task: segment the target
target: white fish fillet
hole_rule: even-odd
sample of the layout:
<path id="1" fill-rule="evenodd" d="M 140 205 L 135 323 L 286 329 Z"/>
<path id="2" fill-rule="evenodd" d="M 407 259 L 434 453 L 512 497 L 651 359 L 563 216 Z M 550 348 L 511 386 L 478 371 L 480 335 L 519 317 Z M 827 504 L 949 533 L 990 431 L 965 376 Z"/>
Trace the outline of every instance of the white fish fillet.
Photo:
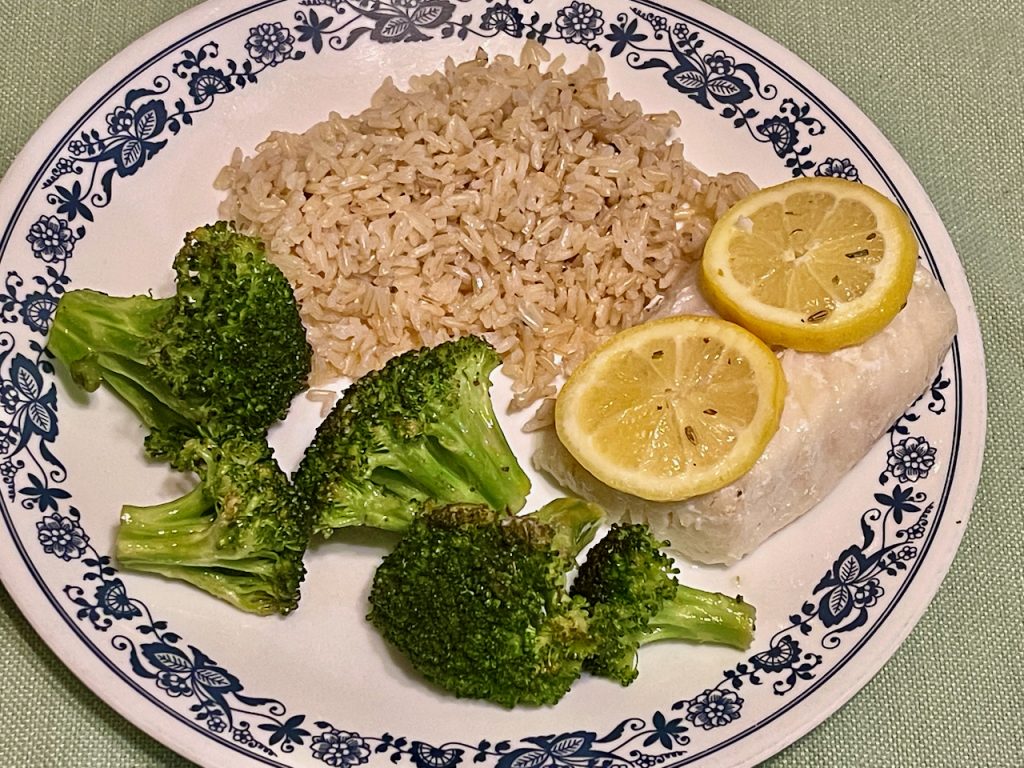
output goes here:
<path id="1" fill-rule="evenodd" d="M 925 269 L 918 267 L 906 306 L 884 330 L 861 345 L 826 354 L 783 351 L 780 359 L 789 386 L 779 429 L 751 471 L 720 490 L 675 503 L 646 501 L 603 485 L 578 463 L 561 444 L 553 428 L 541 429 L 532 463 L 575 494 L 604 506 L 612 518 L 648 522 L 657 535 L 667 538 L 676 552 L 697 562 L 730 564 L 748 554 L 773 534 L 808 511 L 830 491 L 933 380 L 956 332 L 956 313 L 941 286 Z M 712 313 L 691 279 L 666 298 L 656 310 L 654 316 Z"/>

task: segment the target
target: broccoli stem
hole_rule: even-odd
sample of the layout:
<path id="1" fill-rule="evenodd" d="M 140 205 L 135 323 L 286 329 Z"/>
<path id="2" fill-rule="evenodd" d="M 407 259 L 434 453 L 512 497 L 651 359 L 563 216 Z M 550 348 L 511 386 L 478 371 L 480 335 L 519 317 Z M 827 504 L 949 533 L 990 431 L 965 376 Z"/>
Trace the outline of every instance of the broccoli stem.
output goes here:
<path id="1" fill-rule="evenodd" d="M 350 484 L 351 493 L 342 504 L 332 504 L 324 513 L 318 524 L 317 531 L 328 537 L 333 530 L 349 527 L 364 526 L 394 532 L 404 532 L 413 521 L 417 507 L 412 506 L 408 501 L 381 488 L 368 488 L 364 485 Z"/>
<path id="2" fill-rule="evenodd" d="M 467 503 L 488 503 L 476 483 L 457 471 L 457 458 L 435 440 L 423 440 L 389 445 L 387 453 L 367 457 L 375 467 L 371 478 L 406 498 L 432 499 L 442 503 L 456 502 Z M 381 470 L 392 470 L 394 474 Z"/>
<path id="3" fill-rule="evenodd" d="M 235 551 L 217 546 L 227 532 L 215 516 L 214 503 L 203 486 L 199 485 L 178 499 L 146 507 L 126 505 L 122 508 L 121 523 L 116 541 L 115 552 L 119 565 L 125 569 L 153 573 L 187 582 L 244 610 L 263 615 L 280 612 L 280 600 L 268 593 L 268 583 L 275 583 L 276 562 L 266 557 L 252 557 L 244 550 Z"/>
<path id="4" fill-rule="evenodd" d="M 221 560 L 204 551 L 210 539 L 210 529 L 215 523 L 213 504 L 202 483 L 180 498 L 147 507 L 123 505 L 116 547 L 117 558 L 124 566 L 148 570 L 147 565 L 158 563 L 169 565 L 207 565 Z"/>
<path id="5" fill-rule="evenodd" d="M 529 478 L 514 459 L 514 454 L 498 424 L 487 387 L 479 382 L 470 391 L 465 393 L 463 401 L 468 403 L 464 417 L 441 421 L 428 425 L 427 430 L 450 455 L 449 461 L 459 467 L 465 476 L 473 479 L 474 490 L 481 496 L 483 501 L 494 509 L 517 511 L 522 508 L 531 486 Z M 462 428 L 468 424 L 485 424 L 486 428 Z"/>
<path id="6" fill-rule="evenodd" d="M 181 414 L 191 412 L 190 408 L 172 394 L 170 390 L 149 374 L 145 367 L 127 359 L 101 354 L 95 354 L 71 365 L 72 376 L 81 384 L 81 378 L 94 376 L 85 372 L 85 367 L 97 366 L 102 369 L 101 377 L 136 413 L 144 425 L 152 429 L 177 427 L 187 431 L 195 431 L 194 422 Z"/>
<path id="7" fill-rule="evenodd" d="M 172 300 L 154 299 L 147 296 L 114 297 L 88 288 L 66 292 L 61 298 L 48 339 L 48 345 L 59 358 L 69 360 L 78 359 L 98 350 L 113 351 L 129 359 L 140 361 L 146 360 L 152 352 L 152 337 L 155 325 L 173 310 Z"/>
<path id="8" fill-rule="evenodd" d="M 141 565 L 132 565 L 134 569 L 151 573 L 186 582 L 243 610 L 260 615 L 269 615 L 281 612 L 279 601 L 268 595 L 266 580 L 262 575 L 253 575 L 253 568 L 245 568 L 238 570 L 221 567 L 198 567 L 183 565 L 163 565 L 152 563 Z"/>
<path id="9" fill-rule="evenodd" d="M 604 518 L 604 513 L 602 508 L 592 503 L 573 498 L 557 498 L 527 516 L 554 527 L 555 533 L 551 546 L 563 555 L 575 560 L 579 554 L 594 538 Z"/>
<path id="10" fill-rule="evenodd" d="M 87 288 L 64 293 L 58 306 L 48 340 L 48 346 L 57 358 L 66 362 L 75 382 L 85 390 L 93 392 L 104 380 L 136 413 L 148 428 L 187 428 L 201 416 L 173 394 L 168 384 L 154 374 L 152 363 L 155 328 L 174 307 L 170 299 L 153 299 L 147 296 L 113 297 Z"/>
<path id="11" fill-rule="evenodd" d="M 751 605 L 740 600 L 718 593 L 707 592 L 678 584 L 675 598 L 665 602 L 651 620 L 647 631 L 641 640 L 641 645 L 661 640 L 682 640 L 694 642 L 722 644 L 745 650 L 753 640 L 755 611 Z"/>

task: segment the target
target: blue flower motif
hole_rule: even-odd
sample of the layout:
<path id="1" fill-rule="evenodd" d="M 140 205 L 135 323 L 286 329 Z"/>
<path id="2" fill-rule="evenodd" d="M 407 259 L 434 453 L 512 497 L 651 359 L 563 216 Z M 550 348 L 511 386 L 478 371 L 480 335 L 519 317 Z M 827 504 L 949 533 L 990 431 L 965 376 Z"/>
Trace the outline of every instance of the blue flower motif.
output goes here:
<path id="1" fill-rule="evenodd" d="M 253 59 L 267 66 L 276 66 L 290 57 L 293 49 L 294 37 L 279 21 L 271 23 L 263 23 L 251 28 L 245 47 Z"/>
<path id="2" fill-rule="evenodd" d="M 936 449 L 932 446 L 922 437 L 916 437 L 912 436 L 904 439 L 889 450 L 887 463 L 888 471 L 900 482 L 914 482 L 926 478 L 935 464 Z"/>
<path id="3" fill-rule="evenodd" d="M 920 501 L 925 497 L 920 493 L 915 494 L 913 487 L 904 488 L 897 484 L 893 489 L 892 495 L 880 493 L 874 494 L 875 500 L 891 510 L 893 521 L 898 524 L 902 523 L 903 515 L 919 512 L 921 508 L 916 502 Z"/>
<path id="4" fill-rule="evenodd" d="M 724 76 L 731 75 L 735 70 L 735 59 L 720 50 L 705 56 L 704 60 L 708 67 L 709 71 L 717 75 Z"/>
<path id="5" fill-rule="evenodd" d="M 783 157 L 793 150 L 798 142 L 798 131 L 794 122 L 784 117 L 778 115 L 767 118 L 755 129 L 770 142 L 778 157 Z"/>
<path id="6" fill-rule="evenodd" d="M 185 695 L 191 695 L 192 690 L 188 676 L 182 675 L 176 672 L 166 671 L 162 671 L 157 674 L 156 681 L 157 686 L 166 692 L 168 696 L 173 698 Z"/>
<path id="7" fill-rule="evenodd" d="M 42 512 L 51 509 L 56 511 L 58 507 L 58 500 L 70 498 L 71 494 L 63 489 L 46 485 L 42 480 L 33 473 L 28 474 L 30 486 L 17 489 L 22 496 L 26 497 L 24 503 L 26 507 L 37 506 Z M 77 532 L 88 542 L 88 538 L 75 523 Z M 50 552 L 43 540 L 43 534 L 40 529 L 40 539 L 44 546 L 45 551 Z M 54 552 L 63 557 L 62 552 Z M 37 528 L 43 523 L 37 522 Z M 78 557 L 81 553 L 73 556 Z M 64 556 L 65 560 L 70 559 Z"/>
<path id="8" fill-rule="evenodd" d="M 815 176 L 840 178 L 851 181 L 859 181 L 859 173 L 856 167 L 851 160 L 844 158 L 842 159 L 829 157 L 823 162 L 818 165 L 815 171 Z"/>
<path id="9" fill-rule="evenodd" d="M 610 52 L 610 57 L 615 57 L 621 54 L 627 46 L 634 45 L 647 40 L 648 36 L 645 34 L 637 32 L 638 22 L 638 18 L 632 18 L 627 25 L 612 23 L 610 27 L 610 32 L 605 37 L 614 44 Z"/>
<path id="10" fill-rule="evenodd" d="M 206 727 L 213 733 L 221 733 L 225 731 L 227 727 L 226 721 L 220 717 L 215 716 L 209 718 L 206 723 Z"/>
<path id="11" fill-rule="evenodd" d="M 57 216 L 51 216 L 43 215 L 34 223 L 30 227 L 26 239 L 32 247 L 33 255 L 47 263 L 56 263 L 66 261 L 72 254 L 76 238 L 67 221 Z"/>
<path id="12" fill-rule="evenodd" d="M 117 106 L 113 111 L 106 116 L 106 121 L 111 134 L 126 134 L 131 132 L 135 125 L 135 114 L 133 110 L 124 106 Z"/>
<path id="13" fill-rule="evenodd" d="M 85 203 L 83 198 L 88 192 L 77 179 L 69 188 L 58 185 L 53 186 L 58 204 L 57 213 L 67 215 L 67 221 L 73 221 L 79 214 L 84 219 L 90 222 L 94 221 L 94 216 L 89 206 Z M 69 249 L 63 259 L 70 255 Z"/>
<path id="14" fill-rule="evenodd" d="M 565 41 L 571 43 L 586 44 L 594 40 L 602 31 L 604 24 L 602 11 L 585 2 L 578 0 L 573 0 L 570 5 L 559 10 L 556 17 L 556 25 Z"/>
<path id="15" fill-rule="evenodd" d="M 751 661 L 756 668 L 767 673 L 777 673 L 793 666 L 800 659 L 801 649 L 798 642 L 794 640 L 787 634 L 772 643 L 767 650 L 751 657 Z"/>
<path id="16" fill-rule="evenodd" d="M 411 746 L 410 756 L 414 764 L 419 768 L 452 768 L 462 762 L 463 751 L 454 747 L 450 748 L 436 747 L 416 740 Z"/>
<path id="17" fill-rule="evenodd" d="M 32 292 L 26 296 L 20 307 L 20 313 L 24 322 L 34 331 L 44 334 L 48 333 L 51 321 L 58 303 L 56 298 L 46 293 Z"/>
<path id="18" fill-rule="evenodd" d="M 302 744 L 304 738 L 310 735 L 309 731 L 299 727 L 305 719 L 305 715 L 297 714 L 282 723 L 270 723 L 260 724 L 259 729 L 271 733 L 269 741 L 270 746 L 284 742 L 286 752 L 292 744 Z"/>
<path id="19" fill-rule="evenodd" d="M 686 719 L 705 730 L 709 730 L 726 725 L 739 717 L 743 701 L 736 692 L 728 690 L 708 689 L 691 701 L 687 709 Z"/>
<path id="20" fill-rule="evenodd" d="M 143 614 L 137 605 L 131 600 L 123 583 L 120 579 L 115 578 L 111 580 L 102 582 L 95 591 L 95 602 L 102 610 L 104 614 L 116 619 L 129 619 Z"/>
<path id="21" fill-rule="evenodd" d="M 232 91 L 233 87 L 221 70 L 214 68 L 200 68 L 189 76 L 188 85 L 189 94 L 197 105 L 201 105 L 217 96 Z"/>
<path id="22" fill-rule="evenodd" d="M 333 16 L 327 16 L 321 19 L 315 10 L 311 10 L 307 18 L 300 12 L 299 17 L 301 21 L 295 28 L 299 34 L 298 42 L 310 42 L 311 46 L 315 53 L 320 53 L 323 46 L 323 36 L 328 31 L 333 20 Z"/>
<path id="23" fill-rule="evenodd" d="M 682 725 L 682 718 L 666 719 L 662 712 L 656 711 L 652 717 L 651 725 L 652 729 L 650 735 L 644 740 L 643 745 L 648 747 L 658 742 L 665 749 L 671 749 L 675 746 L 681 746 L 689 743 L 689 738 L 683 735 L 688 729 Z"/>
<path id="24" fill-rule="evenodd" d="M 36 523 L 38 540 L 47 554 L 53 554 L 65 561 L 81 558 L 85 552 L 89 539 L 77 521 L 54 512 Z"/>
<path id="25" fill-rule="evenodd" d="M 370 748 L 362 737 L 358 733 L 338 730 L 333 728 L 314 737 L 311 744 L 313 757 L 334 768 L 347 768 L 367 763 L 371 752 Z"/>
<path id="26" fill-rule="evenodd" d="M 482 30 L 493 30 L 516 38 L 521 37 L 523 29 L 523 17 L 519 9 L 507 3 L 498 3 L 488 7 L 482 15 L 480 25 Z"/>
<path id="27" fill-rule="evenodd" d="M 853 601 L 855 607 L 862 608 L 868 608 L 876 605 L 880 597 L 884 595 L 884 589 L 876 578 L 871 578 L 857 585 L 854 590 L 853 595 Z"/>

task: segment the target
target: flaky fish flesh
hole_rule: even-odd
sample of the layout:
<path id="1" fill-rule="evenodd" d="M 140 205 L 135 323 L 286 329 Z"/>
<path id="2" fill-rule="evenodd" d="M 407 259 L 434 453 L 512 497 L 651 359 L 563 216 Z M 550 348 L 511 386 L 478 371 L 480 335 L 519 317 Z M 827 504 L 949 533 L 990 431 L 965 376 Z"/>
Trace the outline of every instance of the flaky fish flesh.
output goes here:
<path id="1" fill-rule="evenodd" d="M 747 555 L 773 534 L 814 507 L 867 452 L 878 439 L 933 381 L 956 332 L 956 313 L 946 294 L 927 270 L 919 266 L 906 305 L 884 330 L 860 345 L 825 354 L 782 351 L 779 357 L 789 386 L 779 428 L 755 465 L 743 477 L 716 491 L 679 502 L 650 502 L 608 487 L 583 468 L 562 445 L 552 427 L 540 430 L 532 464 L 572 492 L 605 507 L 612 518 L 649 523 L 656 534 L 669 540 L 674 551 L 696 562 L 730 564 Z M 664 299 L 651 316 L 660 317 L 683 314 L 713 314 L 690 278 Z"/>

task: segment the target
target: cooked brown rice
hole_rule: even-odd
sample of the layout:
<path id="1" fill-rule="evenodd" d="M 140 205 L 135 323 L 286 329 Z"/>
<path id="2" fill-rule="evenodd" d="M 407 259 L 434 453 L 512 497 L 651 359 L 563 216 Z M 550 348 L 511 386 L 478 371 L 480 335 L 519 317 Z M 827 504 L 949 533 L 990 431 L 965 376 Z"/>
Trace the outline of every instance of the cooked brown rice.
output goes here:
<path id="1" fill-rule="evenodd" d="M 679 120 L 676 114 L 644 114 L 638 103 L 610 93 L 598 56 L 568 73 L 560 56 L 544 68 L 548 52 L 531 42 L 520 57 L 478 55 L 462 64 L 446 60 L 443 71 L 412 78 L 406 91 L 386 79 L 365 111 L 347 118 L 334 113 L 302 134 L 273 131 L 250 158 L 237 151 L 216 182 L 227 194 L 220 213 L 266 241 L 272 258 L 293 282 L 316 354 L 314 385 L 340 376 L 357 377 L 402 351 L 471 333 L 483 334 L 498 350 L 514 383 L 515 408 L 553 394 L 557 377 L 577 364 L 602 339 L 642 318 L 643 309 L 697 257 L 714 219 L 753 186 L 740 174 L 709 178 L 684 160 L 682 143 L 668 139 Z"/>

